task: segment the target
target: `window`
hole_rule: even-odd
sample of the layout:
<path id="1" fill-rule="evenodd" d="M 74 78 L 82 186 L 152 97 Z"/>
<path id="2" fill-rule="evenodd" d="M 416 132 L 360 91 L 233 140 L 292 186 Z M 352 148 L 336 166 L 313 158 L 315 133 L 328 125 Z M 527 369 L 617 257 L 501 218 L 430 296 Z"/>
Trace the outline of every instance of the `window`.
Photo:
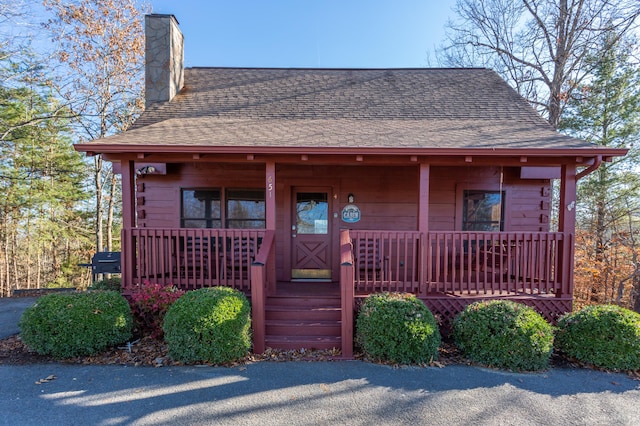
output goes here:
<path id="1" fill-rule="evenodd" d="M 502 231 L 504 227 L 504 193 L 497 191 L 471 190 L 463 190 L 462 231 Z"/>
<path id="2" fill-rule="evenodd" d="M 181 226 L 185 228 L 217 228 L 264 229 L 266 225 L 266 214 L 265 193 L 264 189 L 229 189 L 225 191 L 220 189 L 182 189 Z"/>
<path id="3" fill-rule="evenodd" d="M 266 216 L 265 191 L 256 189 L 229 189 L 226 193 L 226 220 L 227 228 L 254 229 L 262 229 L 266 227 Z"/>
<path id="4" fill-rule="evenodd" d="M 296 197 L 297 218 L 296 223 L 297 234 L 328 234 L 328 195 L 326 192 L 320 193 L 297 192 Z"/>
<path id="5" fill-rule="evenodd" d="M 221 218 L 221 191 L 214 189 L 191 189 L 182 191 L 181 226 L 187 228 L 220 228 L 222 223 Z"/>

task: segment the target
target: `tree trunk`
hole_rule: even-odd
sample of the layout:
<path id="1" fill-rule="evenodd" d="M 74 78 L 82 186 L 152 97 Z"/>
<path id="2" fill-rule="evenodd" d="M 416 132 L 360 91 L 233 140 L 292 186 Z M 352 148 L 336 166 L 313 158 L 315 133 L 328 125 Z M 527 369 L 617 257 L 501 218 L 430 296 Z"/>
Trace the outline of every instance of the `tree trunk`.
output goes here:
<path id="1" fill-rule="evenodd" d="M 96 211 L 95 215 L 96 221 L 95 226 L 96 252 L 102 251 L 103 245 L 103 212 L 102 208 L 103 200 L 103 183 L 102 179 L 103 171 L 103 161 L 101 155 L 97 154 L 94 158 L 94 175 L 96 207 Z"/>
<path id="2" fill-rule="evenodd" d="M 113 251 L 113 232 L 114 216 L 115 202 L 117 187 L 117 180 L 116 176 L 112 171 L 110 182 L 110 194 L 108 202 L 107 229 L 107 251 Z"/>

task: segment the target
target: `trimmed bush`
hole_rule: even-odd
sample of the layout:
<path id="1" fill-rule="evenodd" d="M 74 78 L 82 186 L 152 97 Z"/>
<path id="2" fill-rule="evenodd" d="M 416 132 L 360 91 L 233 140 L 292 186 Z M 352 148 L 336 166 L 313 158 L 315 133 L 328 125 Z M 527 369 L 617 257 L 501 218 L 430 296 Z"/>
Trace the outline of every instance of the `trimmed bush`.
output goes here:
<path id="1" fill-rule="evenodd" d="M 598 305 L 585 307 L 579 311 L 567 314 L 560 318 L 557 325 L 556 347 L 568 356 L 599 367 L 618 370 L 635 370 L 640 369 L 640 314 L 615 305 Z"/>
<path id="2" fill-rule="evenodd" d="M 404 364 L 417 363 L 424 363 L 436 358 L 441 340 L 441 336 L 434 316 L 424 304 L 413 295 L 404 293 L 381 293 L 373 294 L 366 298 L 362 304 L 356 320 L 356 340 L 365 354 L 375 360 Z"/>
<path id="3" fill-rule="evenodd" d="M 496 300 L 492 301 L 477 302 L 467 306 L 462 312 L 457 315 L 453 322 L 452 335 L 456 344 L 469 359 L 488 366 L 516 370 L 536 370 L 548 367 L 553 348 L 553 327 L 539 314 L 530 307 L 510 301 Z"/>
<path id="4" fill-rule="evenodd" d="M 132 312 L 136 325 L 137 332 L 143 334 L 147 334 L 156 339 L 161 339 L 163 334 L 162 326 L 164 317 L 170 306 L 185 293 L 172 285 L 163 285 L 146 281 L 130 295 L 130 304 Z"/>
<path id="5" fill-rule="evenodd" d="M 120 277 L 113 277 L 105 279 L 99 281 L 93 282 L 89 289 L 93 290 L 97 290 L 114 291 L 120 292 L 122 290 L 121 279 Z"/>
<path id="6" fill-rule="evenodd" d="M 187 363 L 200 362 L 225 363 L 246 356 L 251 346 L 250 323 L 250 306 L 246 297 L 239 291 L 226 287 L 214 287 L 189 291 L 172 304 L 165 316 L 163 328 L 165 340 L 169 348 L 169 355 L 175 360 Z"/>
<path id="7" fill-rule="evenodd" d="M 64 294 L 51 294 L 40 297 L 35 304 L 24 312 L 19 323 L 22 339 L 28 347 L 40 354 L 61 358 L 96 354 L 113 345 L 125 342 L 131 337 L 132 319 L 129 304 L 121 294 L 113 291 Z"/>

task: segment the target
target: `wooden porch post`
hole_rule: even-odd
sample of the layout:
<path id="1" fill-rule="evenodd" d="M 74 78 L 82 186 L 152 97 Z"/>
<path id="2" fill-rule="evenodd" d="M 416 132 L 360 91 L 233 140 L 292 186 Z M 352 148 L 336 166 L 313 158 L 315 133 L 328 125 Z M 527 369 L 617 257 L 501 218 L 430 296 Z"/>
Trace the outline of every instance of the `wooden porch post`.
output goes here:
<path id="1" fill-rule="evenodd" d="M 425 237 L 429 230 L 429 201 L 430 179 L 430 165 L 426 163 L 420 163 L 419 180 L 419 191 L 418 220 L 418 230 L 421 234 L 418 256 L 418 294 L 426 292 L 426 280 L 428 264 L 427 251 L 427 246 L 428 238 Z"/>
<path id="2" fill-rule="evenodd" d="M 265 208 L 266 220 L 266 229 L 276 231 L 276 172 L 275 161 L 270 160 L 265 163 L 265 188 L 266 204 Z M 267 284 L 270 287 L 266 289 L 267 295 L 275 291 L 276 279 L 276 264 L 269 264 L 267 272 L 268 275 Z M 275 255 L 272 262 L 275 262 Z"/>
<path id="3" fill-rule="evenodd" d="M 122 253 L 121 257 L 122 261 L 122 284 L 124 289 L 134 285 L 133 281 L 135 260 L 135 247 L 131 231 L 136 226 L 135 219 L 136 215 L 135 208 L 135 177 L 134 162 L 129 160 L 121 160 L 122 186 L 122 234 L 121 247 Z"/>
<path id="4" fill-rule="evenodd" d="M 576 209 L 576 168 L 575 164 L 562 165 L 561 172 L 560 197 L 559 203 L 558 226 L 558 230 L 564 234 L 562 249 L 560 252 L 559 261 L 561 266 L 560 271 L 560 280 L 562 287 L 560 293 L 555 294 L 559 297 L 573 294 L 573 270 L 574 266 L 573 251 L 573 247 L 575 231 Z"/>
<path id="5" fill-rule="evenodd" d="M 423 233 L 429 232 L 429 198 L 430 176 L 430 165 L 425 163 L 420 163 L 419 184 L 419 200 L 418 223 L 418 230 Z"/>
<path id="6" fill-rule="evenodd" d="M 265 169 L 266 173 L 266 187 L 265 185 L 266 193 L 266 230 L 276 230 L 276 206 L 275 187 L 276 183 L 275 180 L 276 178 L 275 161 L 267 161 Z"/>

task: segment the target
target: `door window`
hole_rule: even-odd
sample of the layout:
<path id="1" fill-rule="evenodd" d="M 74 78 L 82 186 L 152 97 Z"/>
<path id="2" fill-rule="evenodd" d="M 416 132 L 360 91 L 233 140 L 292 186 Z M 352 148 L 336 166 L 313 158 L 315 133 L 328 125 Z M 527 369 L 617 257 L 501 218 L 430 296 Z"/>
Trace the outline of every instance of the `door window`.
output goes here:
<path id="1" fill-rule="evenodd" d="M 328 193 L 297 192 L 296 197 L 296 230 L 297 234 L 328 234 Z"/>

